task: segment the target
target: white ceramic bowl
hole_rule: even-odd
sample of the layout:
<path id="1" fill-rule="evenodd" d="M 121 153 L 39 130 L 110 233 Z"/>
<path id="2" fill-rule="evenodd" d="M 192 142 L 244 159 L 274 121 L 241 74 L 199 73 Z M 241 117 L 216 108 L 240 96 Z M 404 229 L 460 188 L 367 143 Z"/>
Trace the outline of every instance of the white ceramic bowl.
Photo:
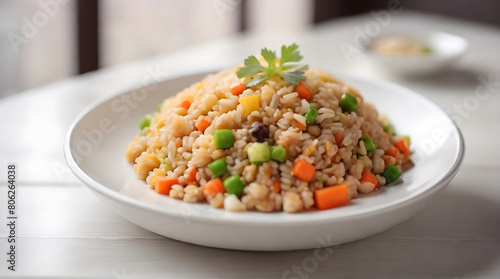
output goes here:
<path id="1" fill-rule="evenodd" d="M 178 240 L 211 247 L 246 250 L 292 250 L 339 244 L 364 238 L 385 230 L 409 218 L 428 205 L 452 179 L 458 170 L 464 154 L 464 142 L 458 129 L 442 110 L 425 98 L 405 88 L 379 81 L 364 79 L 339 73 L 337 76 L 358 88 L 365 98 L 390 118 L 399 133 L 411 135 L 416 166 L 402 175 L 400 182 L 353 200 L 346 206 L 324 211 L 310 211 L 296 214 L 248 212 L 234 213 L 212 208 L 207 204 L 189 204 L 158 194 L 146 186 L 145 182 L 137 179 L 132 167 L 126 160 L 124 154 L 127 144 L 139 132 L 138 123 L 142 116 L 155 110 L 157 104 L 166 97 L 172 95 L 191 84 L 203 78 L 201 74 L 168 80 L 144 90 L 145 94 L 139 94 L 134 90 L 91 105 L 76 118 L 67 135 L 64 148 L 67 163 L 75 174 L 106 204 L 123 217 L 140 226 L 162 235 Z"/>
<path id="2" fill-rule="evenodd" d="M 464 55 L 468 47 L 468 43 L 464 38 L 447 33 L 434 31 L 420 30 L 407 30 L 404 32 L 400 31 L 396 31 L 381 35 L 374 38 L 365 46 L 362 52 L 365 62 L 375 71 L 382 71 L 391 75 L 404 76 L 420 76 L 436 74 L 446 69 L 459 58 Z M 396 37 L 409 38 L 421 43 L 430 48 L 431 52 L 426 55 L 417 55 L 413 56 L 397 55 L 390 56 L 378 53 L 370 49 L 370 45 L 375 41 L 390 37 Z"/>

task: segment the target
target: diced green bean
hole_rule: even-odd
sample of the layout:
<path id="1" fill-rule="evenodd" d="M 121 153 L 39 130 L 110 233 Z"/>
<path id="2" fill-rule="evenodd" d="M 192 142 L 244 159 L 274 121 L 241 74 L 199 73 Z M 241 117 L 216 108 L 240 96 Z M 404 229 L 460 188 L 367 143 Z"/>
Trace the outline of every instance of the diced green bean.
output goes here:
<path id="1" fill-rule="evenodd" d="M 358 100 L 355 97 L 348 93 L 344 93 L 341 97 L 339 104 L 343 111 L 346 112 L 352 112 L 356 110 L 358 104 Z"/>
<path id="2" fill-rule="evenodd" d="M 316 119 L 318 115 L 318 110 L 315 108 L 312 107 L 306 112 L 305 116 L 307 124 L 311 124 L 310 125 L 314 124 Z"/>
<path id="3" fill-rule="evenodd" d="M 286 159 L 287 155 L 286 151 L 284 147 L 277 145 L 279 146 L 272 146 L 270 150 L 270 154 L 271 160 L 278 162 L 284 162 Z"/>
<path id="4" fill-rule="evenodd" d="M 171 163 L 169 159 L 170 158 L 165 157 L 162 162 L 162 160 L 160 160 L 162 164 L 161 165 L 161 170 L 165 172 L 166 173 L 173 170 L 172 164 Z"/>
<path id="5" fill-rule="evenodd" d="M 227 171 L 227 163 L 226 163 L 224 158 L 220 158 L 222 159 L 218 159 L 212 162 L 207 165 L 211 172 L 214 177 L 220 177 L 226 173 Z"/>
<path id="6" fill-rule="evenodd" d="M 392 164 L 390 164 L 382 174 L 386 179 L 386 185 L 388 185 L 395 181 L 396 180 L 401 176 L 401 173 L 397 167 Z"/>
<path id="7" fill-rule="evenodd" d="M 376 148 L 370 136 L 366 134 L 367 135 L 362 136 L 361 139 L 362 140 L 363 140 L 365 147 L 367 152 L 371 152 L 375 151 Z"/>
<path id="8" fill-rule="evenodd" d="M 256 165 L 261 165 L 266 162 L 270 160 L 270 153 L 269 146 L 267 142 L 259 143 L 258 142 L 250 144 L 247 150 L 247 154 L 250 162 Z"/>
<path id="9" fill-rule="evenodd" d="M 163 164 L 164 164 L 166 159 L 168 158 L 168 154 L 166 154 L 162 157 L 164 158 L 160 158 L 160 163 Z"/>
<path id="10" fill-rule="evenodd" d="M 144 136 L 148 134 L 150 132 L 150 128 L 149 127 L 145 127 L 147 128 L 142 129 L 140 133 L 140 136 Z"/>
<path id="11" fill-rule="evenodd" d="M 143 117 L 140 122 L 139 127 L 142 131 L 145 128 L 150 126 L 151 122 L 151 116 L 149 115 L 147 115 Z"/>
<path id="12" fill-rule="evenodd" d="M 215 144 L 215 147 L 219 149 L 226 149 L 232 147 L 235 141 L 232 130 L 226 129 L 220 129 L 222 130 L 217 130 L 213 132 Z"/>
<path id="13" fill-rule="evenodd" d="M 243 190 L 244 186 L 244 185 L 239 176 L 240 175 L 232 175 L 227 178 L 223 181 L 224 187 L 227 193 L 229 194 L 233 194 L 237 196 L 240 196 Z"/>
<path id="14" fill-rule="evenodd" d="M 384 125 L 383 128 L 384 132 L 390 134 L 395 135 L 395 133 L 392 125 L 390 124 L 386 124 L 388 125 Z"/>

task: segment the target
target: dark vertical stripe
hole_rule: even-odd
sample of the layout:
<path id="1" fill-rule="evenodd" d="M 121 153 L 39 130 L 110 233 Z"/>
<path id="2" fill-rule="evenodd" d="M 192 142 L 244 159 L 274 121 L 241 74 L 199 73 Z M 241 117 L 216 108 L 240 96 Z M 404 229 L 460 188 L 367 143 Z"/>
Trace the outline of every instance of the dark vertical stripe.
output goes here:
<path id="1" fill-rule="evenodd" d="M 240 13 L 239 30 L 240 32 L 244 32 L 248 27 L 248 11 L 247 0 L 239 0 L 241 1 L 240 6 Z"/>
<path id="2" fill-rule="evenodd" d="M 387 8 L 387 0 L 352 0 L 348 1 L 338 0 L 314 0 L 314 23 L 322 22 L 323 21 L 341 17 L 354 15 L 371 11 L 372 10 L 384 9 Z"/>
<path id="3" fill-rule="evenodd" d="M 314 23 L 322 22 L 323 21 L 342 16 L 345 10 L 342 6 L 342 1 L 332 0 L 314 0 L 314 15 L 313 19 Z"/>
<path id="4" fill-rule="evenodd" d="M 99 65 L 99 19 L 98 0 L 77 0 L 78 34 L 78 65 L 80 74 L 98 69 Z"/>

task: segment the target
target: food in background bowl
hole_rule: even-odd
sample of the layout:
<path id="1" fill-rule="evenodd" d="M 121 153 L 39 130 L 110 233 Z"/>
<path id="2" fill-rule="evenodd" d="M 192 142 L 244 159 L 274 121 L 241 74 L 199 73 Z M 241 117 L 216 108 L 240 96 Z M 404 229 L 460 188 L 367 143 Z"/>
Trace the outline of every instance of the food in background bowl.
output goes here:
<path id="1" fill-rule="evenodd" d="M 416 39 L 407 37 L 388 37 L 382 38 L 376 40 L 370 44 L 369 48 L 373 51 L 380 54 L 390 56 L 411 56 L 428 55 L 432 53 L 430 47 Z"/>
<path id="2" fill-rule="evenodd" d="M 192 85 L 160 104 L 157 112 L 145 116 L 140 125 L 141 133 L 127 146 L 126 157 L 132 164 L 140 179 L 144 179 L 160 194 L 192 203 L 208 201 L 212 207 L 233 211 L 257 210 L 262 212 L 283 211 L 291 213 L 303 211 L 315 207 L 322 210 L 344 205 L 359 193 L 370 193 L 397 180 L 410 164 L 409 138 L 397 138 L 388 120 L 379 116 L 375 108 L 364 101 L 362 96 L 353 88 L 319 69 L 311 69 L 299 63 L 302 58 L 295 44 L 281 49 L 281 59 L 277 58 L 275 53 L 267 49 L 261 51 L 262 59 L 250 55 L 243 65 L 206 77 L 203 81 Z"/>

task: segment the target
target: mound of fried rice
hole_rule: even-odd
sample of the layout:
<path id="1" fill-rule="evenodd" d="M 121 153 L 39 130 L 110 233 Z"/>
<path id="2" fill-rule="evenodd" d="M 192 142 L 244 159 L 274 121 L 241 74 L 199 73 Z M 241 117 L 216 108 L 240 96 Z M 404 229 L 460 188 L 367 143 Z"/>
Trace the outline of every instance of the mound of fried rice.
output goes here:
<path id="1" fill-rule="evenodd" d="M 193 203 L 208 201 L 211 206 L 231 211 L 257 210 L 262 212 L 283 211 L 291 213 L 310 209 L 315 206 L 314 191 L 326 187 L 344 184 L 348 186 L 349 198 L 354 198 L 359 193 L 366 193 L 376 190 L 378 186 L 360 180 L 365 168 L 372 172 L 381 186 L 386 185 L 386 179 L 381 175 L 390 164 L 394 164 L 399 170 L 408 159 L 402 154 L 392 156 L 385 154 L 395 140 L 390 133 L 385 132 L 377 111 L 371 104 L 365 102 L 357 90 L 319 69 L 305 70 L 305 80 L 301 82 L 313 93 L 308 99 L 301 99 L 294 86 L 279 76 L 275 76 L 259 85 L 248 88 L 241 94 L 234 96 L 230 89 L 247 81 L 236 76 L 238 67 L 208 76 L 203 80 L 190 86 L 162 103 L 160 111 L 152 116 L 151 123 L 127 146 L 126 157 L 132 164 L 138 176 L 154 188 L 158 176 L 169 176 L 178 178 L 178 184 L 173 185 L 168 195 L 173 198 Z M 210 198 L 203 195 L 203 186 L 214 177 L 207 165 L 220 158 L 225 158 L 228 170 L 222 179 L 232 175 L 239 175 L 244 185 L 243 191 L 239 197 L 222 192 Z M 268 130 L 268 136 L 263 140 L 271 146 L 279 145 L 287 149 L 285 162 L 268 161 L 260 165 L 252 164 L 244 147 L 259 140 L 251 132 L 253 122 L 261 122 Z M 296 159 L 301 159 L 315 167 L 314 177 L 309 181 L 302 181 L 291 172 Z M 221 129 L 231 129 L 235 139 L 234 145 L 227 149 L 216 149 L 213 132 Z M 356 98 L 359 104 L 354 112 L 344 112 L 339 105 L 340 97 L 347 92 Z M 252 95 L 259 96 L 260 108 L 246 115 L 239 100 Z M 318 115 L 313 125 L 308 124 L 304 116 L 311 107 L 318 109 Z M 200 115 L 208 118 L 211 124 L 202 132 L 196 128 L 195 124 Z M 368 134 L 377 148 L 372 152 L 367 152 L 361 137 Z M 188 182 L 188 176 L 195 171 L 195 181 Z M 186 100 L 191 104 L 187 110 L 180 104 Z"/>

